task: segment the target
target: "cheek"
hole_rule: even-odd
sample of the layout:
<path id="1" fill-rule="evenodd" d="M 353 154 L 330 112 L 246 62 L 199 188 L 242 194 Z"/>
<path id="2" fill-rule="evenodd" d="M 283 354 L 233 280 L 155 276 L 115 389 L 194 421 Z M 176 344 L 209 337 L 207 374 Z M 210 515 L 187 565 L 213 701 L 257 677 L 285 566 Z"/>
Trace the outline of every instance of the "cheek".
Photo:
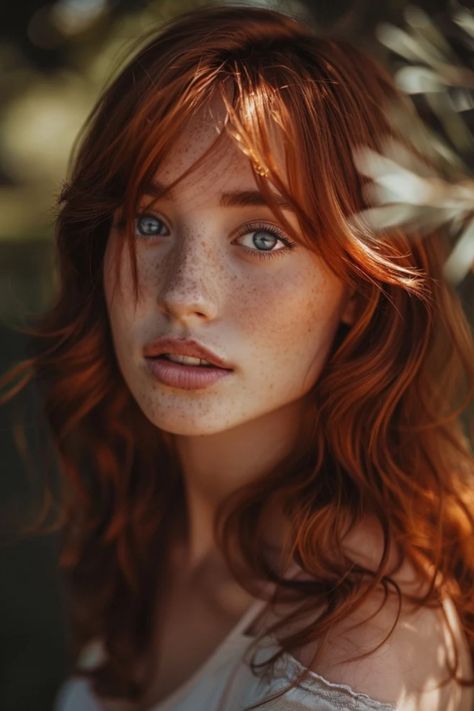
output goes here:
<path id="1" fill-rule="evenodd" d="M 250 283 L 242 291 L 235 303 L 236 315 L 246 332 L 254 334 L 256 340 L 267 339 L 278 342 L 282 346 L 288 345 L 297 349 L 301 343 L 310 342 L 318 333 L 322 336 L 332 334 L 339 322 L 343 292 L 343 285 L 336 279 L 320 272 L 296 270 L 294 274 L 287 273 L 255 284 Z"/>
<path id="2" fill-rule="evenodd" d="M 255 375 L 259 374 L 262 384 L 267 383 L 272 389 L 276 376 L 281 387 L 305 393 L 314 383 L 330 350 L 340 319 L 344 290 L 341 282 L 323 272 L 298 270 L 294 275 L 286 274 L 284 279 L 269 279 L 264 285 L 260 284 L 243 292 L 236 305 L 236 317 L 239 321 L 243 340 L 250 348 L 250 361 L 255 364 Z"/>
<path id="3" fill-rule="evenodd" d="M 129 340 L 136 317 L 136 305 L 133 298 L 133 283 L 131 266 L 126 247 L 119 256 L 117 240 L 111 235 L 104 254 L 103 273 L 104 295 L 112 333 L 115 344 L 118 352 L 126 335 Z"/>

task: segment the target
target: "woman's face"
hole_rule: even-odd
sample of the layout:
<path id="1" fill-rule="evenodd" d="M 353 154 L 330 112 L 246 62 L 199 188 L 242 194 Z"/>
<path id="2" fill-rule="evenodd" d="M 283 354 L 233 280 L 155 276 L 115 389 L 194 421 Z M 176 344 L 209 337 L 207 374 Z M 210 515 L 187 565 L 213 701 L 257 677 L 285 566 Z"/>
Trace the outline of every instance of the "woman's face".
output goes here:
<path id="1" fill-rule="evenodd" d="M 116 226 L 111 228 L 104 260 L 105 296 L 118 364 L 129 389 L 146 417 L 161 430 L 183 435 L 204 435 L 226 430 L 285 407 L 303 398 L 316 383 L 341 319 L 347 320 L 347 288 L 326 266 L 320 258 L 297 242 L 295 248 L 285 248 L 284 239 L 292 241 L 266 204 L 258 204 L 257 187 L 248 160 L 229 138 L 201 166 L 179 182 L 172 192 L 146 209 L 146 218 L 138 216 L 135 227 L 139 293 L 137 304 L 134 299 L 131 262 L 128 249 L 118 250 L 122 236 Z M 204 388 L 184 389 L 159 382 L 150 370 L 143 349 L 160 336 L 193 338 L 223 357 L 234 368 L 229 375 Z M 157 173 L 155 179 L 166 186 L 194 162 L 216 138 L 216 126 L 200 116 L 193 120 Z M 297 227 L 296 215 L 285 209 L 284 213 L 292 226 Z M 153 197 L 143 195 L 143 208 Z M 275 146 L 275 158 L 282 151 Z M 114 289 L 117 272 L 120 280 Z"/>

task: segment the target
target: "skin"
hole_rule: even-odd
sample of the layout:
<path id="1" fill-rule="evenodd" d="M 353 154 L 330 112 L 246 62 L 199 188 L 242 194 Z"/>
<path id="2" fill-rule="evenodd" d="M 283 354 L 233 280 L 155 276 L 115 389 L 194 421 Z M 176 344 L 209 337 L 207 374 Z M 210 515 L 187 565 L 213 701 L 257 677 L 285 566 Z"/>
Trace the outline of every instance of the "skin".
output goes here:
<path id="1" fill-rule="evenodd" d="M 191 568 L 218 556 L 212 539 L 211 526 L 213 511 L 228 493 L 265 472 L 289 451 L 302 445 L 302 432 L 309 419 L 312 406 L 310 392 L 317 381 L 340 321 L 350 321 L 350 301 L 347 288 L 328 268 L 321 259 L 300 244 L 268 259 L 257 255 L 266 248 L 276 252 L 285 246 L 275 236 L 260 232 L 255 244 L 257 229 L 240 231 L 248 221 L 279 226 L 268 206 L 219 206 L 221 193 L 258 189 L 249 162 L 230 138 L 221 147 L 173 189 L 172 195 L 154 202 L 150 211 L 161 221 L 154 223 L 162 234 L 147 239 L 138 232 L 136 241 L 140 296 L 138 304 L 133 299 L 131 264 L 126 248 L 119 255 L 120 234 L 116 226 L 111 229 L 104 260 L 105 294 L 117 359 L 127 385 L 147 418 L 158 428 L 174 435 L 174 442 L 182 464 L 187 494 L 187 519 L 186 564 Z M 150 375 L 143 359 L 143 347 L 158 336 L 171 335 L 194 337 L 234 365 L 233 375 L 209 387 L 192 391 L 163 385 Z M 154 177 L 166 186 L 185 171 L 215 140 L 216 129 L 206 115 L 196 115 Z M 283 169 L 284 155 L 276 143 L 274 153 Z M 293 227 L 298 225 L 294 213 L 284 210 Z M 144 206 L 151 198 L 144 196 Z"/>
<path id="2" fill-rule="evenodd" d="M 159 429 L 171 433 L 182 467 L 187 503 L 185 536 L 171 558 L 171 574 L 161 639 L 155 643 L 167 650 L 160 667 L 153 652 L 148 660 L 152 681 L 140 709 L 149 708 L 186 680 L 218 644 L 251 601 L 248 594 L 233 586 L 212 538 L 212 516 L 224 497 L 241 485 L 262 475 L 290 451 L 304 447 L 313 406 L 311 392 L 317 382 L 340 322 L 352 324 L 354 297 L 321 259 L 300 244 L 268 260 L 244 250 L 263 250 L 254 229 L 240 230 L 248 222 L 279 225 L 268 206 L 222 207 L 219 203 L 222 193 L 257 189 L 248 160 L 230 140 L 197 169 L 176 185 L 171 196 L 156 201 L 148 212 L 160 219 L 160 235 L 149 239 L 137 233 L 136 241 L 140 299 L 134 303 L 131 265 L 127 250 L 119 250 L 120 234 L 116 225 L 111 229 L 104 259 L 105 295 L 117 359 L 127 385 L 146 417 Z M 380 596 L 375 595 L 331 630 L 326 650 L 313 665 L 314 643 L 293 652 L 304 665 L 335 682 L 342 682 L 374 698 L 395 703 L 404 711 L 469 711 L 472 693 L 451 684 L 439 690 L 432 688 L 443 679 L 447 629 L 440 612 L 425 608 L 418 612 L 402 609 L 395 633 L 378 651 L 357 661 L 345 661 L 360 650 L 373 649 L 389 631 L 397 613 L 396 601 L 390 601 L 379 613 Z M 234 369 L 232 376 L 204 389 L 192 391 L 168 387 L 153 379 L 144 364 L 143 347 L 161 335 L 194 337 L 229 361 Z M 215 124 L 205 115 L 196 115 L 155 177 L 166 186 L 195 162 L 215 138 Z M 368 520 L 352 531 L 346 545 L 353 559 L 375 569 L 380 555 L 380 534 Z M 395 577 L 404 592 L 420 591 L 416 572 L 405 564 Z M 277 509 L 270 525 L 268 541 L 277 547 L 286 527 Z M 457 619 L 452 621 L 466 672 L 469 668 L 469 659 Z M 284 173 L 284 157 L 276 136 L 273 156 Z M 111 711 L 129 711 L 130 705 L 109 700 L 104 706 Z M 279 250 L 284 245 L 268 234 L 269 249 Z M 294 214 L 284 211 L 292 226 L 298 226 Z"/>

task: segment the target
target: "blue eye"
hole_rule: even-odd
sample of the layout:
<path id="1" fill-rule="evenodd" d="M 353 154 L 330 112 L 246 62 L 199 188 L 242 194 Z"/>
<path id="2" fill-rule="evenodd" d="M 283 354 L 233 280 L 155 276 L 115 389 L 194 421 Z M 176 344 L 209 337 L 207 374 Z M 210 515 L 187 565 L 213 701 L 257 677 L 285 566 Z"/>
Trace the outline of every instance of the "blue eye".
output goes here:
<path id="1" fill-rule="evenodd" d="M 161 219 L 154 215 L 150 214 L 142 214 L 137 216 L 135 220 L 136 230 L 141 236 L 148 237 L 158 235 L 164 235 L 169 234 L 167 227 Z"/>
<path id="2" fill-rule="evenodd" d="M 265 230 L 258 230 L 253 232 L 253 243 L 260 249 L 261 248 L 265 251 L 271 251 L 273 246 L 275 246 L 279 239 L 273 234 Z"/>
<path id="3" fill-rule="evenodd" d="M 283 235 L 277 228 L 272 225 L 257 225 L 248 224 L 243 226 L 240 233 L 240 237 L 251 236 L 251 241 L 253 248 L 243 245 L 245 250 L 258 257 L 267 258 L 281 256 L 285 253 L 294 248 L 296 244 Z M 280 246 L 276 248 L 278 242 Z"/>
<path id="4" fill-rule="evenodd" d="M 258 258 L 270 258 L 283 255 L 296 246 L 296 244 L 283 235 L 281 231 L 276 227 L 270 224 L 261 224 L 249 223 L 242 226 L 239 237 L 251 237 L 251 246 L 242 245 L 246 252 Z M 141 213 L 136 216 L 135 221 L 135 231 L 138 236 L 150 239 L 156 236 L 169 236 L 170 232 L 165 222 L 156 215 L 149 213 Z"/>

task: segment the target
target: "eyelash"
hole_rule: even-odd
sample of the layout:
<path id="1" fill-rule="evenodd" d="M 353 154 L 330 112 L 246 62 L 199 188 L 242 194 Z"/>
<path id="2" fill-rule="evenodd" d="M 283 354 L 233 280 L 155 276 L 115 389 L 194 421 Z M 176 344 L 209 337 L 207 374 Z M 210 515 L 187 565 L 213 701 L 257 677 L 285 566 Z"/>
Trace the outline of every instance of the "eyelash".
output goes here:
<path id="1" fill-rule="evenodd" d="M 277 238 L 285 246 L 279 249 L 270 251 L 266 250 L 251 249 L 245 246 L 244 249 L 251 254 L 264 259 L 276 257 L 286 253 L 298 245 L 284 236 L 279 229 L 272 225 L 264 223 L 245 223 L 239 231 L 238 237 L 253 232 L 265 232 Z M 148 217 L 164 222 L 160 218 L 155 215 L 148 213 L 138 213 L 135 219 L 136 230 L 138 228 L 138 219 Z M 152 237 L 155 235 L 140 235 L 143 237 Z"/>
<path id="2" fill-rule="evenodd" d="M 246 223 L 239 231 L 239 237 L 252 232 L 265 232 L 272 235 L 282 242 L 285 246 L 277 250 L 268 251 L 264 250 L 256 250 L 244 247 L 245 250 L 262 258 L 271 258 L 285 254 L 290 250 L 296 248 L 296 243 L 284 236 L 279 229 L 272 225 L 263 223 Z"/>

